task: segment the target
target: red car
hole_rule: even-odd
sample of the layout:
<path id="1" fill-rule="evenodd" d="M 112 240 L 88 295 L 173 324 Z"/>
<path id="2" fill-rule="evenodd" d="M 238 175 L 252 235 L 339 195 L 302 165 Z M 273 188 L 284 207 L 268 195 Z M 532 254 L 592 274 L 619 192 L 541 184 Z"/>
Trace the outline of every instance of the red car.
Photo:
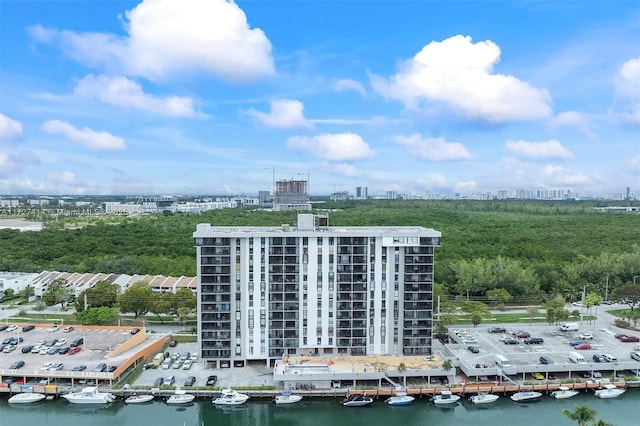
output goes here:
<path id="1" fill-rule="evenodd" d="M 614 336 L 622 342 L 640 342 L 640 338 L 636 337 L 638 336 L 633 336 L 622 334 L 618 334 Z"/>
<path id="2" fill-rule="evenodd" d="M 81 347 L 77 346 L 75 347 L 71 347 L 68 352 L 68 355 L 72 355 L 77 353 L 81 351 Z"/>
<path id="3" fill-rule="evenodd" d="M 177 341 L 173 340 L 171 340 L 169 344 L 170 347 L 175 347 L 177 345 Z"/>
<path id="4" fill-rule="evenodd" d="M 523 331 L 521 331 L 516 333 L 513 335 L 517 338 L 528 338 L 531 336 L 529 332 Z"/>
<path id="5" fill-rule="evenodd" d="M 584 343 L 574 346 L 575 349 L 580 350 L 587 350 L 591 349 L 591 345 L 587 343 Z"/>

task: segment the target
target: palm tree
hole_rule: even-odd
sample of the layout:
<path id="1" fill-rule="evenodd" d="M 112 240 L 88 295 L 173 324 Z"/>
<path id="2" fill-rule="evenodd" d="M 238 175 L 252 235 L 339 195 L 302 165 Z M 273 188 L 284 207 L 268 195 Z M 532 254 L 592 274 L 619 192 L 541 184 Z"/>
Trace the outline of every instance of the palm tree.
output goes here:
<path id="1" fill-rule="evenodd" d="M 597 411 L 586 406 L 580 406 L 574 405 L 575 409 L 573 412 L 567 409 L 563 409 L 562 412 L 565 415 L 571 420 L 577 421 L 579 426 L 587 426 L 589 422 L 594 422 L 598 415 Z"/>

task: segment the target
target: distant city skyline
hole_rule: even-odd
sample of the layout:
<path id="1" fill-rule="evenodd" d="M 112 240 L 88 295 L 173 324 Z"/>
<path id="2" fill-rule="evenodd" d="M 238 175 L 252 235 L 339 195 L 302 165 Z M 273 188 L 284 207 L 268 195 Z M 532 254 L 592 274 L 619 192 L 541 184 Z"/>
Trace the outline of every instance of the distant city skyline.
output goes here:
<path id="1" fill-rule="evenodd" d="M 0 194 L 65 195 L 208 194 L 233 195 L 272 191 L 275 179 L 309 179 L 309 194 L 316 196 L 367 188 L 367 197 L 388 196 L 478 197 L 523 191 L 535 194 L 559 190 L 587 198 L 637 199 L 640 188 L 640 3 L 632 1 L 561 1 L 557 2 L 463 1 L 240 1 L 210 0 L 174 1 L 62 1 L 50 2 L 0 2 Z"/>

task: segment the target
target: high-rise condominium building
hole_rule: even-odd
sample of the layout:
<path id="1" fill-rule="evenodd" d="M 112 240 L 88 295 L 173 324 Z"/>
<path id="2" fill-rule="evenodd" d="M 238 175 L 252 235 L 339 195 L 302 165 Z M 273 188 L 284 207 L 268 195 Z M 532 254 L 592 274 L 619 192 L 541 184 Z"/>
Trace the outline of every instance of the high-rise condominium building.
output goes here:
<path id="1" fill-rule="evenodd" d="M 328 226 L 328 216 L 299 213 L 297 226 L 263 227 L 219 227 L 209 224 L 199 224 L 193 236 L 197 252 L 198 282 L 198 338 L 203 360 L 215 367 L 240 367 L 249 364 L 270 365 L 287 355 L 371 355 L 379 354 L 430 355 L 432 350 L 433 284 L 434 250 L 440 243 L 441 232 L 417 226 L 341 227 Z"/>

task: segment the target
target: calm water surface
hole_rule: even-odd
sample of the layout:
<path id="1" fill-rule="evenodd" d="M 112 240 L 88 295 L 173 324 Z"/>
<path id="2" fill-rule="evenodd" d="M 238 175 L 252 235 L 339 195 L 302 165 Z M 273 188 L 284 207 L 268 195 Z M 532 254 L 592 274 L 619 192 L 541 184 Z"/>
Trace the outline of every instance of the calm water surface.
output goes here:
<path id="1" fill-rule="evenodd" d="M 361 408 L 347 408 L 340 405 L 338 399 L 331 398 L 310 400 L 289 406 L 277 406 L 265 400 L 251 400 L 243 406 L 219 408 L 205 400 L 183 407 L 169 406 L 159 401 L 143 405 L 126 405 L 120 401 L 105 407 L 83 407 L 60 400 L 22 405 L 9 405 L 4 395 L 0 400 L 0 426 L 85 426 L 214 426 L 237 425 L 286 426 L 316 426 L 320 425 L 345 426 L 365 425 L 370 426 L 418 426 L 463 425 L 468 426 L 527 425 L 576 425 L 561 413 L 562 408 L 574 409 L 574 405 L 586 405 L 598 411 L 600 418 L 617 426 L 640 426 L 640 390 L 633 388 L 617 399 L 603 400 L 595 398 L 592 393 L 581 394 L 568 400 L 557 401 L 545 396 L 540 402 L 529 404 L 515 404 L 506 397 L 501 397 L 496 403 L 483 406 L 474 406 L 466 401 L 450 408 L 436 407 L 426 399 L 418 400 L 411 406 L 391 407 L 378 400 L 372 406 Z"/>

